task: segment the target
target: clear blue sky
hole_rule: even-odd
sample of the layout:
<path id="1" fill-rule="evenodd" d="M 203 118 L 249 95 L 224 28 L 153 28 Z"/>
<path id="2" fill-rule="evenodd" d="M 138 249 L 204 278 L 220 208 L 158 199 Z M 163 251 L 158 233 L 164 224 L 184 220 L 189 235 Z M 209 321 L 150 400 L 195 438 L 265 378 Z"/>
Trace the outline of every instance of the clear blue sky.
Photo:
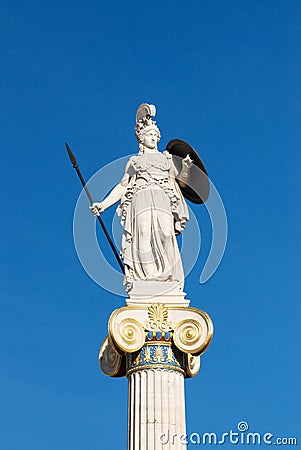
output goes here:
<path id="1" fill-rule="evenodd" d="M 123 305 L 123 300 L 104 291 L 86 275 L 77 258 L 72 237 L 73 210 L 81 187 L 66 156 L 64 140 L 74 149 L 86 178 L 113 159 L 136 152 L 137 145 L 133 130 L 136 107 L 144 101 L 157 104 L 157 119 L 162 133 L 161 150 L 171 138 L 179 137 L 188 141 L 197 149 L 224 201 L 229 221 L 229 239 L 225 256 L 217 272 L 208 283 L 200 286 L 198 279 L 210 245 L 210 224 L 203 208 L 192 207 L 201 222 L 204 244 L 198 264 L 186 280 L 186 290 L 193 305 L 210 313 L 215 325 L 214 340 L 204 357 L 200 375 L 186 382 L 187 410 L 187 428 L 189 432 L 215 431 L 221 433 L 235 427 L 240 420 L 246 420 L 253 431 L 270 432 L 277 436 L 299 436 L 300 384 L 300 76 L 300 35 L 301 5 L 300 1 L 260 0 L 160 1 L 144 2 L 56 0 L 47 2 L 1 1 L 1 171 L 2 175 L 1 272 L 1 450 L 118 450 L 126 448 L 127 381 L 111 379 L 100 372 L 97 361 L 98 349 L 106 334 L 107 320 L 112 310 Z"/>

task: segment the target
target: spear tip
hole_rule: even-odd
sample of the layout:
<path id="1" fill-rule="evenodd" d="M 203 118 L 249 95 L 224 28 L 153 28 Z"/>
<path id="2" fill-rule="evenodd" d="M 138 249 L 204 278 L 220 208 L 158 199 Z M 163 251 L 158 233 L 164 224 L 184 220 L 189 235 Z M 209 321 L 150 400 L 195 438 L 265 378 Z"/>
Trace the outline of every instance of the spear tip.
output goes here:
<path id="1" fill-rule="evenodd" d="M 68 144 L 67 143 L 66 141 L 65 144 L 65 145 L 71 162 L 74 168 L 77 168 L 78 166 L 78 164 L 75 157 L 70 148 Z"/>

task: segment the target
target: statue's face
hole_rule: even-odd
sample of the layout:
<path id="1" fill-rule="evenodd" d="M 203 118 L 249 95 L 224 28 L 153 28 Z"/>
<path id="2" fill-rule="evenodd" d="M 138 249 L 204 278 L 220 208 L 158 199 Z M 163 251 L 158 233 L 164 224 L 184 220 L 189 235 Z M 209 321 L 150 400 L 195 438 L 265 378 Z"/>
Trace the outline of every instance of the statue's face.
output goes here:
<path id="1" fill-rule="evenodd" d="M 157 145 L 158 138 L 157 134 L 155 130 L 149 130 L 145 135 L 143 141 L 143 145 L 151 149 L 155 149 Z"/>

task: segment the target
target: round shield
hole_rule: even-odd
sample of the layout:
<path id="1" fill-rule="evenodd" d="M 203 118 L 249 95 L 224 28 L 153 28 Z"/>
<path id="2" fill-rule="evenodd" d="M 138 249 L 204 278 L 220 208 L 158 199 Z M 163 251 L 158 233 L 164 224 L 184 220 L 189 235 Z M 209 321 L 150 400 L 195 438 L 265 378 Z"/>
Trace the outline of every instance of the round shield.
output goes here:
<path id="1" fill-rule="evenodd" d="M 210 185 L 207 172 L 203 163 L 194 149 L 185 141 L 178 139 L 172 139 L 167 145 L 166 150 L 173 156 L 173 161 L 179 174 L 182 169 L 182 161 L 188 154 L 194 162 L 189 170 L 189 175 L 184 184 L 183 180 L 177 180 L 184 197 L 196 204 L 202 204 L 208 199 L 210 190 Z"/>

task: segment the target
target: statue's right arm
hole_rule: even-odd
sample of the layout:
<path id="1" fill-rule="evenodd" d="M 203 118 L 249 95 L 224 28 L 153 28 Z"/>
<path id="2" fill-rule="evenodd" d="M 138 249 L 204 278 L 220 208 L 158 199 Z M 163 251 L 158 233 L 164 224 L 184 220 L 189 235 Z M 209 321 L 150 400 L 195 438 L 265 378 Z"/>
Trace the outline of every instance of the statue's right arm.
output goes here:
<path id="1" fill-rule="evenodd" d="M 92 212 L 95 216 L 99 214 L 120 200 L 126 190 L 127 184 L 123 185 L 123 179 L 122 182 L 121 182 L 115 186 L 109 195 L 101 202 L 96 202 L 91 205 L 90 208 Z"/>
<path id="2" fill-rule="evenodd" d="M 126 168 L 125 173 L 120 183 L 116 185 L 107 197 L 101 202 L 97 202 L 93 203 L 90 207 L 91 211 L 95 217 L 96 216 L 103 212 L 103 211 L 119 201 L 122 197 L 126 190 L 129 180 L 129 163 Z"/>

